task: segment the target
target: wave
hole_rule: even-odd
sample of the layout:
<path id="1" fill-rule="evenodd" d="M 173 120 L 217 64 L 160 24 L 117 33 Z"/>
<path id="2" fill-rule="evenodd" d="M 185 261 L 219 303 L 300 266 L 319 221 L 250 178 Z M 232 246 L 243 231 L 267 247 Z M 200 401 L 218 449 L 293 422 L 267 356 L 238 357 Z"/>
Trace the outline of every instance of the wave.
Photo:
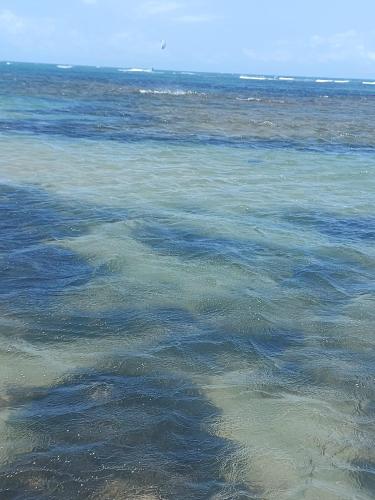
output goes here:
<path id="1" fill-rule="evenodd" d="M 139 89 L 138 92 L 142 94 L 166 95 L 180 96 L 191 95 L 199 95 L 203 96 L 207 94 L 197 92 L 192 90 L 170 89 Z"/>
<path id="2" fill-rule="evenodd" d="M 367 85 L 375 85 L 375 81 L 363 81 L 362 84 Z"/>
<path id="3" fill-rule="evenodd" d="M 334 80 L 334 83 L 348 83 L 351 81 L 349 80 Z"/>
<path id="4" fill-rule="evenodd" d="M 242 75 L 238 78 L 248 80 L 267 80 L 267 78 L 263 76 L 252 76 Z"/>
<path id="5" fill-rule="evenodd" d="M 70 69 L 73 67 L 70 65 L 58 65 L 55 67 L 62 69 Z"/>
<path id="6" fill-rule="evenodd" d="M 236 100 L 239 101 L 261 102 L 264 100 L 259 97 L 236 97 Z"/>
<path id="7" fill-rule="evenodd" d="M 334 81 L 330 79 L 316 79 L 315 82 L 318 83 L 331 83 Z"/>
<path id="8" fill-rule="evenodd" d="M 135 68 L 121 69 L 121 68 L 117 70 L 121 72 L 129 72 L 146 73 L 151 73 L 154 71 L 151 69 Z"/>
<path id="9" fill-rule="evenodd" d="M 253 102 L 261 102 L 269 104 L 285 104 L 285 100 L 277 99 L 271 99 L 255 97 L 246 97 L 248 98 L 240 97 L 236 97 L 236 100 L 240 101 Z"/>
<path id="10" fill-rule="evenodd" d="M 250 97 L 246 98 L 236 97 L 236 100 L 243 101 L 253 101 L 260 102 L 264 100 L 260 98 Z"/>
<path id="11" fill-rule="evenodd" d="M 279 78 L 278 76 L 278 80 L 283 81 L 293 81 L 296 79 L 292 77 L 284 77 L 280 76 Z"/>

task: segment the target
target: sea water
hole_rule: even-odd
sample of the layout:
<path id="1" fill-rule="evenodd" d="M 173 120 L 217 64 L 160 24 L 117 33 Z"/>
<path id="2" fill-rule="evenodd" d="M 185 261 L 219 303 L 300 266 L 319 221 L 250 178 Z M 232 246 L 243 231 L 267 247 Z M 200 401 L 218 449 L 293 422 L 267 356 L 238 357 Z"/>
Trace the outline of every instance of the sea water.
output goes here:
<path id="1" fill-rule="evenodd" d="M 0 497 L 4 499 L 278 499 L 369 500 L 375 493 L 374 408 L 375 144 L 375 90 L 358 80 L 208 74 L 2 63 L 0 69 Z"/>

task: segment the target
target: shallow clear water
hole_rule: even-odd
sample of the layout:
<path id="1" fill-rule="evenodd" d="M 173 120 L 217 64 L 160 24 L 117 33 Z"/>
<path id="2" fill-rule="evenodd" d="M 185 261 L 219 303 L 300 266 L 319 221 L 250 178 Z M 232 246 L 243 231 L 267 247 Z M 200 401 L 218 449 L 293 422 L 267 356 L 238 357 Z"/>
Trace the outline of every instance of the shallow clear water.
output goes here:
<path id="1" fill-rule="evenodd" d="M 0 497 L 8 499 L 129 499 L 213 498 L 218 499 L 371 499 L 375 493 L 374 420 L 374 326 L 375 216 L 373 206 L 375 183 L 374 89 L 356 81 L 340 84 L 301 79 L 291 81 L 239 79 L 239 75 L 186 74 L 169 72 L 129 73 L 103 68 L 59 68 L 39 65 L 4 64 L 0 66 Z"/>

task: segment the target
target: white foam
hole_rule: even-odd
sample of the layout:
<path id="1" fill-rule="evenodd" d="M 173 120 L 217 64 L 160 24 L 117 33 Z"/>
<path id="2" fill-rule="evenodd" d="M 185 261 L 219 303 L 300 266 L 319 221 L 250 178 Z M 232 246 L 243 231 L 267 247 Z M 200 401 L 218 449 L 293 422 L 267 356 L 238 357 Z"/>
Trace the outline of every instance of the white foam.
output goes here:
<path id="1" fill-rule="evenodd" d="M 70 65 L 57 65 L 57 68 L 64 69 L 70 69 L 73 67 Z"/>
<path id="2" fill-rule="evenodd" d="M 281 76 L 277 78 L 282 81 L 293 81 L 296 79 L 292 77 L 283 77 Z"/>
<path id="3" fill-rule="evenodd" d="M 375 85 L 375 81 L 363 81 L 362 84 L 367 85 Z"/>
<path id="4" fill-rule="evenodd" d="M 251 97 L 245 98 L 236 97 L 236 100 L 243 101 L 254 101 L 259 102 L 263 100 L 260 98 Z"/>
<path id="5" fill-rule="evenodd" d="M 263 76 L 252 76 L 242 75 L 238 78 L 248 80 L 267 80 L 267 78 Z"/>
<path id="6" fill-rule="evenodd" d="M 331 83 L 334 81 L 330 79 L 316 79 L 315 82 L 318 83 Z"/>
<path id="7" fill-rule="evenodd" d="M 121 72 L 132 72 L 147 73 L 151 73 L 154 71 L 151 69 L 135 68 L 121 69 L 121 68 L 117 70 Z"/>
<path id="8" fill-rule="evenodd" d="M 13 63 L 9 62 L 6 62 L 6 65 L 11 65 Z"/>
<path id="9" fill-rule="evenodd" d="M 334 83 L 348 83 L 351 81 L 349 80 L 334 80 Z"/>
<path id="10" fill-rule="evenodd" d="M 206 95 L 203 93 L 199 93 L 195 91 L 190 90 L 168 89 L 138 89 L 139 93 L 144 94 L 166 95 L 180 96 L 189 95 Z"/>

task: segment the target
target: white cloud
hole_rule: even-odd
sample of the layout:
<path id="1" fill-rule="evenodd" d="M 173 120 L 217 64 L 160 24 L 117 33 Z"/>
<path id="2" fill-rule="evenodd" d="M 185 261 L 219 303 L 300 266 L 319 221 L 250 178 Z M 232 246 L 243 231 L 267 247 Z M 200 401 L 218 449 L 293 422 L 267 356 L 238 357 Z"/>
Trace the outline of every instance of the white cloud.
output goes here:
<path id="1" fill-rule="evenodd" d="M 9 9 L 0 10 L 0 44 L 7 47 L 7 49 L 12 48 L 17 50 L 22 58 L 24 54 L 33 52 L 37 58 L 36 54 L 39 54 L 41 50 L 45 50 L 55 45 L 55 38 L 57 34 L 57 27 L 54 19 L 41 17 L 39 18 L 21 16 L 10 10 Z M 64 32 L 64 38 L 68 34 Z"/>
<path id="2" fill-rule="evenodd" d="M 109 38 L 103 41 L 103 46 L 109 48 L 112 54 L 121 55 L 121 57 L 136 56 L 153 53 L 155 50 L 159 49 L 159 40 L 156 44 L 155 40 L 151 40 L 147 38 L 144 33 L 130 29 L 130 30 L 113 33 Z"/>
<path id="3" fill-rule="evenodd" d="M 254 61 L 265 62 L 285 62 L 289 61 L 293 59 L 293 54 L 287 49 L 281 48 L 277 48 L 269 50 L 262 51 L 256 50 L 249 48 L 243 48 L 242 51 L 245 56 Z"/>
<path id="4" fill-rule="evenodd" d="M 370 63 L 375 60 L 375 33 L 360 33 L 353 29 L 347 31 L 325 35 L 316 34 L 312 36 L 297 40 L 279 40 L 271 45 L 255 50 L 251 48 L 243 48 L 242 51 L 245 56 L 253 61 L 268 63 L 280 63 L 292 61 L 299 64 L 304 64 L 307 60 L 311 63 L 320 63 L 324 64 L 335 63 L 351 63 L 355 62 Z"/>
<path id="5" fill-rule="evenodd" d="M 191 11 L 189 4 L 183 2 L 171 0 L 150 0 L 141 4 L 136 8 L 135 13 L 139 18 L 156 17 L 161 17 L 173 23 L 190 24 L 208 23 L 218 18 L 216 16 L 199 13 L 197 14 Z"/>
<path id="6" fill-rule="evenodd" d="M 152 16 L 165 14 L 177 11 L 183 7 L 181 3 L 173 1 L 157 0 L 150 0 L 140 5 L 139 9 L 139 13 L 144 16 Z"/>
<path id="7" fill-rule="evenodd" d="M 311 47 L 320 47 L 322 46 L 331 48 L 340 49 L 350 44 L 350 45 L 354 43 L 357 44 L 360 37 L 355 30 L 346 30 L 348 31 L 333 34 L 326 36 L 317 35 L 313 35 L 310 40 Z"/>
<path id="8" fill-rule="evenodd" d="M 328 62 L 352 60 L 358 60 L 373 61 L 375 58 L 375 40 L 368 40 L 365 34 L 359 33 L 356 30 L 352 29 L 344 32 L 336 33 L 324 36 L 320 35 L 315 35 L 310 38 L 309 44 L 313 57 L 320 62 Z"/>
<path id="9" fill-rule="evenodd" d="M 24 31 L 28 24 L 26 20 L 7 9 L 5 9 L 0 11 L 0 32 L 11 35 L 19 35 Z"/>
<path id="10" fill-rule="evenodd" d="M 185 23 L 192 23 L 190 24 L 198 23 L 202 23 L 211 22 L 217 19 L 216 17 L 207 15 L 184 15 L 174 18 L 175 23 L 176 22 Z"/>

